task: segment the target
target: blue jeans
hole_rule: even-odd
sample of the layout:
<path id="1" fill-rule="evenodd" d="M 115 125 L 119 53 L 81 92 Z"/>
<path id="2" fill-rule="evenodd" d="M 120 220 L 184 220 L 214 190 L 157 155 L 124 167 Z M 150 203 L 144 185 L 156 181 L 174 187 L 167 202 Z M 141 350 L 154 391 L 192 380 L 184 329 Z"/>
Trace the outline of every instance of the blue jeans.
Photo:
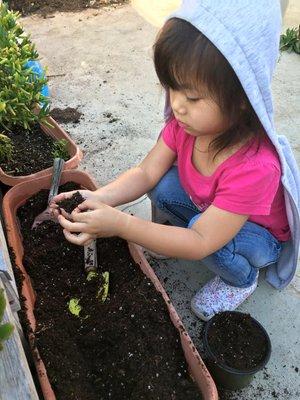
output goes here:
<path id="1" fill-rule="evenodd" d="M 256 278 L 258 269 L 265 267 L 277 262 L 281 251 L 281 243 L 265 228 L 257 224 L 250 222 L 246 222 L 236 236 L 227 244 L 219 250 L 202 260 L 205 265 L 213 272 L 220 276 L 225 282 L 233 286 L 244 288 L 252 285 Z M 160 210 L 171 224 L 182 227 L 190 228 L 201 215 L 197 207 L 191 200 L 180 184 L 179 180 L 177 167 L 173 166 L 163 177 L 154 189 L 148 194 L 154 206 Z"/>

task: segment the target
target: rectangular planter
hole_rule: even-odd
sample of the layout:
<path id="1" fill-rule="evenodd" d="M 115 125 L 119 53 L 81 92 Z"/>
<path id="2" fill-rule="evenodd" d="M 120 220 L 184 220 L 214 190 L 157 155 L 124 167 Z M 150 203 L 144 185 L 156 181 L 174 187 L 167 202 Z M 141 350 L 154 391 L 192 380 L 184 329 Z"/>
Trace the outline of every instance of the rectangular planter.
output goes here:
<path id="1" fill-rule="evenodd" d="M 51 176 L 49 175 L 44 177 L 20 184 L 9 190 L 5 196 L 3 202 L 3 210 L 7 231 L 9 244 L 14 250 L 16 258 L 16 264 L 21 270 L 25 277 L 22 289 L 22 295 L 26 298 L 27 316 L 33 332 L 29 338 L 31 345 L 34 343 L 34 334 L 36 323 L 34 312 L 35 294 L 29 277 L 22 263 L 24 252 L 21 236 L 16 217 L 17 209 L 36 193 L 43 189 L 49 189 L 50 186 Z M 140 267 L 143 272 L 153 283 L 164 299 L 168 308 L 171 320 L 178 331 L 180 335 L 181 343 L 191 374 L 195 380 L 205 400 L 218 400 L 217 390 L 213 380 L 194 345 L 181 320 L 171 302 L 168 296 L 151 267 L 147 261 L 140 247 L 133 243 L 129 243 L 129 250 L 134 260 Z M 91 190 L 96 190 L 96 185 L 92 178 L 87 174 L 77 170 L 71 171 L 64 171 L 62 175 L 61 184 L 68 182 L 73 182 L 78 184 L 82 187 Z M 35 361 L 36 367 L 44 396 L 46 400 L 55 400 L 56 398 L 48 379 L 44 363 L 36 353 Z"/>
<path id="2" fill-rule="evenodd" d="M 46 119 L 48 123 L 52 125 L 52 127 L 48 127 L 47 125 L 43 124 L 40 125 L 45 134 L 51 136 L 53 139 L 58 140 L 65 139 L 68 143 L 68 150 L 70 158 L 65 164 L 64 169 L 72 169 L 77 168 L 83 156 L 82 152 L 79 148 L 75 143 L 65 131 L 52 117 L 48 116 Z M 50 174 L 52 170 L 52 167 L 39 171 L 33 174 L 21 176 L 16 176 L 10 175 L 5 173 L 0 166 L 0 181 L 5 184 L 9 186 L 14 186 L 25 181 L 34 179 L 42 177 Z"/>

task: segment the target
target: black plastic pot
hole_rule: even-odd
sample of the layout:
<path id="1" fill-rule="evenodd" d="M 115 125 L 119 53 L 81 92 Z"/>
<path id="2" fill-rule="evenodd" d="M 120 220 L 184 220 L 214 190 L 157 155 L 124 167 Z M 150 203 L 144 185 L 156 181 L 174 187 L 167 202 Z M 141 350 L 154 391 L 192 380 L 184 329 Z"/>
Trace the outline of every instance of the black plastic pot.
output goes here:
<path id="1" fill-rule="evenodd" d="M 245 387 L 251 382 L 255 374 L 262 369 L 263 369 L 269 360 L 271 353 L 271 344 L 269 336 L 264 328 L 258 321 L 251 317 L 253 322 L 265 336 L 267 344 L 267 350 L 264 358 L 259 365 L 250 370 L 240 370 L 230 367 L 219 361 L 210 346 L 208 340 L 210 329 L 216 317 L 214 317 L 209 321 L 207 322 L 203 330 L 203 338 L 204 350 L 206 354 L 206 364 L 217 385 L 226 389 L 235 390 Z M 227 313 L 244 314 L 234 311 L 225 313 Z"/>

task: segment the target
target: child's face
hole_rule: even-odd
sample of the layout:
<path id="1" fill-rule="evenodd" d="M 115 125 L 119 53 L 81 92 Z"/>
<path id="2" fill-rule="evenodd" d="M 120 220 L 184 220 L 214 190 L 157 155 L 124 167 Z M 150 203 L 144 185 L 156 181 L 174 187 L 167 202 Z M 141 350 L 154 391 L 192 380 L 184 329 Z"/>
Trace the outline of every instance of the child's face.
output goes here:
<path id="1" fill-rule="evenodd" d="M 175 117 L 178 121 L 180 126 L 182 126 L 189 135 L 198 136 L 210 135 L 214 136 L 222 133 L 229 127 L 229 123 L 216 102 L 209 97 L 202 96 L 197 91 L 191 90 L 181 90 L 179 91 L 170 89 L 170 100 L 172 109 Z"/>

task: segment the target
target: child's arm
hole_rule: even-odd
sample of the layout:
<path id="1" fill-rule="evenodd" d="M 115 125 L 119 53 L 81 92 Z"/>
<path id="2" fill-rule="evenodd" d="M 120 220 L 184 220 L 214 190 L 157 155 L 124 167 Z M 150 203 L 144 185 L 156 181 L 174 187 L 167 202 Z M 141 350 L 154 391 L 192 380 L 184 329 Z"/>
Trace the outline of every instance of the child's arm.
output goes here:
<path id="1" fill-rule="evenodd" d="M 235 237 L 246 221 L 249 216 L 236 214 L 223 210 L 214 206 L 210 206 L 193 225 L 191 229 L 163 225 L 150 222 L 124 213 L 114 208 L 108 206 L 102 203 L 87 200 L 78 207 L 83 211 L 90 210 L 90 211 L 72 214 L 73 222 L 66 220 L 63 216 L 59 216 L 59 222 L 63 226 L 65 237 L 71 242 L 75 244 L 82 245 L 87 244 L 92 238 L 102 237 L 119 236 L 126 240 L 136 243 L 153 251 L 173 257 L 198 260 L 206 257 L 219 249 Z M 80 232 L 79 236 L 73 233 L 73 232 Z"/>
<path id="2" fill-rule="evenodd" d="M 176 158 L 176 154 L 160 139 L 144 159 L 138 166 L 134 167 L 122 174 L 112 182 L 94 191 L 80 190 L 80 192 L 85 199 L 98 200 L 108 205 L 114 207 L 135 200 L 149 191 L 155 186 L 172 165 Z M 57 203 L 67 198 L 70 198 L 77 191 L 71 191 L 69 192 L 61 193 L 53 198 L 51 207 L 55 208 Z"/>
<path id="3" fill-rule="evenodd" d="M 195 260 L 199 260 L 204 258 L 218 250 L 234 238 L 247 220 L 249 216 L 235 214 L 218 208 L 214 206 L 210 206 L 193 225 L 191 229 L 162 225 L 142 220 L 136 217 L 129 215 L 127 217 L 127 223 L 121 231 L 121 237 L 129 241 L 132 241 L 158 253 L 173 257 Z"/>

